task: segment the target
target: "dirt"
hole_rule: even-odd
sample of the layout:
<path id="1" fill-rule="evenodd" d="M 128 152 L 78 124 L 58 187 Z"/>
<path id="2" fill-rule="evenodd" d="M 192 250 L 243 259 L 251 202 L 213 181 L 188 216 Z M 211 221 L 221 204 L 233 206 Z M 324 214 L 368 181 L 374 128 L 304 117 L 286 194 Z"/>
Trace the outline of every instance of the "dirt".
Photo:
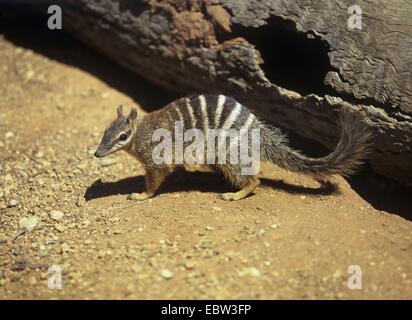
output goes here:
<path id="1" fill-rule="evenodd" d="M 2 37 L 0 43 L 0 299 L 176 299 L 180 298 L 235 299 L 372 299 L 412 299 L 412 222 L 398 215 L 377 210 L 359 196 L 342 177 L 333 178 L 337 188 L 320 186 L 310 178 L 268 166 L 264 166 L 262 184 L 253 196 L 239 202 L 226 202 L 217 198 L 218 193 L 232 189 L 218 177 L 204 173 L 179 173 L 169 178 L 155 198 L 142 202 L 127 201 L 127 193 L 143 191 L 143 170 L 139 163 L 126 154 L 119 153 L 103 163 L 92 156 L 107 123 L 115 117 L 115 108 L 121 103 L 126 108 L 148 101 L 129 94 L 110 81 L 105 81 L 89 68 L 70 63 L 53 55 L 19 46 L 19 42 Z M 348 285 L 350 265 L 361 270 L 361 289 L 350 289 Z M 52 267 L 62 270 L 62 289 L 51 289 L 48 285 Z M 56 48 L 57 52 L 63 53 L 67 48 Z M 158 92 L 145 92 L 156 97 Z"/>

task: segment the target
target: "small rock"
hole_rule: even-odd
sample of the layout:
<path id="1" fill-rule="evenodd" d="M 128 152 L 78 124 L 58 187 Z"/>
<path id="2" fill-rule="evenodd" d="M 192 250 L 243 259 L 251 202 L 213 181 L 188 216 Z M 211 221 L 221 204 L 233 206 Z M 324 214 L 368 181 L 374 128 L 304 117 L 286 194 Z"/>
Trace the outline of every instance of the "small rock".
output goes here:
<path id="1" fill-rule="evenodd" d="M 188 260 L 190 261 L 186 261 L 184 265 L 184 267 L 188 270 L 193 270 L 196 266 L 196 262 L 192 261 Z"/>
<path id="2" fill-rule="evenodd" d="M 63 212 L 57 210 L 53 210 L 49 212 L 49 215 L 51 219 L 56 220 L 56 221 L 61 220 L 64 215 Z"/>
<path id="3" fill-rule="evenodd" d="M 212 242 L 207 239 L 200 239 L 196 245 L 195 246 L 196 249 L 205 249 L 210 247 L 211 243 Z"/>
<path id="4" fill-rule="evenodd" d="M 30 217 L 26 217 L 20 218 L 19 223 L 20 227 L 24 228 L 29 231 L 33 230 L 36 226 L 38 222 L 38 218 L 36 216 L 32 216 Z"/>
<path id="5" fill-rule="evenodd" d="M 276 229 L 280 226 L 279 225 L 275 223 L 276 224 L 273 224 L 269 227 L 272 229 Z"/>
<path id="6" fill-rule="evenodd" d="M 61 246 L 61 252 L 63 253 L 71 251 L 71 250 L 70 246 L 66 243 L 63 243 Z"/>
<path id="7" fill-rule="evenodd" d="M 100 258 L 106 257 L 105 256 L 106 254 L 104 250 L 99 250 L 97 253 L 97 257 Z"/>
<path id="8" fill-rule="evenodd" d="M 142 271 L 142 267 L 140 265 L 136 264 L 135 264 L 131 267 L 133 268 L 131 268 L 134 273 L 138 274 Z"/>
<path id="9" fill-rule="evenodd" d="M 250 267 L 248 268 L 244 268 L 238 272 L 239 276 L 244 277 L 244 276 L 259 277 L 261 276 L 261 274 L 260 270 L 254 267 Z"/>
<path id="10" fill-rule="evenodd" d="M 9 202 L 8 207 L 10 208 L 18 206 L 19 202 L 17 200 L 13 199 Z"/>
<path id="11" fill-rule="evenodd" d="M 14 132 L 9 131 L 7 132 L 6 132 L 4 136 L 6 140 L 7 139 L 10 139 L 14 137 L 15 136 Z"/>
<path id="12" fill-rule="evenodd" d="M 212 211 L 215 212 L 220 212 L 223 210 L 219 207 L 214 206 L 213 208 L 212 206 Z"/>
<path id="13" fill-rule="evenodd" d="M 47 256 L 47 250 L 45 246 L 44 245 L 40 245 L 38 251 L 37 250 L 37 254 L 39 257 L 43 257 Z"/>
<path id="14" fill-rule="evenodd" d="M 171 270 L 167 269 L 162 269 L 160 272 L 160 276 L 164 279 L 168 280 L 172 278 L 173 276 L 173 272 Z"/>
<path id="15" fill-rule="evenodd" d="M 28 283 L 33 286 L 37 284 L 37 279 L 34 277 L 30 277 Z"/>
<path id="16" fill-rule="evenodd" d="M 41 151 L 38 151 L 35 155 L 36 158 L 42 158 L 44 155 L 45 154 Z"/>
<path id="17" fill-rule="evenodd" d="M 75 201 L 76 206 L 80 207 L 84 205 L 86 201 L 84 197 L 83 196 L 79 196 L 76 201 L 76 203 Z"/>
<path id="18" fill-rule="evenodd" d="M 113 165 L 117 163 L 118 159 L 119 158 L 104 158 L 99 161 L 101 166 L 104 167 L 112 166 Z"/>
<path id="19" fill-rule="evenodd" d="M 334 274 L 333 273 L 333 277 L 334 279 L 338 279 L 342 276 L 342 272 L 340 270 L 336 270 Z"/>
<path id="20" fill-rule="evenodd" d="M 32 79 L 35 74 L 33 70 L 28 70 L 25 74 L 25 79 L 28 80 Z"/>
<path id="21" fill-rule="evenodd" d="M 7 184 L 12 184 L 13 182 L 13 178 L 10 174 L 6 174 L 4 177 L 4 182 Z"/>
<path id="22" fill-rule="evenodd" d="M 6 238 L 7 240 L 7 238 L 6 234 L 5 234 L 1 232 L 0 233 L 0 243 L 7 242 Z"/>
<path id="23" fill-rule="evenodd" d="M 59 223 L 56 223 L 54 226 L 55 229 L 60 232 L 64 232 L 66 230 L 65 226 Z"/>
<path id="24" fill-rule="evenodd" d="M 22 271 L 27 267 L 28 263 L 26 260 L 20 260 L 12 263 L 11 268 L 12 271 Z"/>

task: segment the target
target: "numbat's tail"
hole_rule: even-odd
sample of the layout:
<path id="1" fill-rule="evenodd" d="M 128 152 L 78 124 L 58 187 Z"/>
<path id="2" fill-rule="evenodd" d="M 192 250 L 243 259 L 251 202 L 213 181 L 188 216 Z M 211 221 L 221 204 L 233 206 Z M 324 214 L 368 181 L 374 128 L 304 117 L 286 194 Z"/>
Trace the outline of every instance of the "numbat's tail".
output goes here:
<path id="1" fill-rule="evenodd" d="M 340 128 L 341 132 L 340 139 L 334 151 L 325 157 L 319 158 L 311 158 L 307 157 L 298 151 L 291 149 L 287 144 L 287 140 L 280 130 L 264 124 L 261 133 L 261 151 L 262 159 L 290 171 L 299 172 L 316 176 L 320 178 L 334 174 L 347 175 L 353 173 L 366 157 L 370 149 L 372 138 L 372 133 L 359 118 L 354 112 L 346 108 L 342 108 L 340 119 Z"/>

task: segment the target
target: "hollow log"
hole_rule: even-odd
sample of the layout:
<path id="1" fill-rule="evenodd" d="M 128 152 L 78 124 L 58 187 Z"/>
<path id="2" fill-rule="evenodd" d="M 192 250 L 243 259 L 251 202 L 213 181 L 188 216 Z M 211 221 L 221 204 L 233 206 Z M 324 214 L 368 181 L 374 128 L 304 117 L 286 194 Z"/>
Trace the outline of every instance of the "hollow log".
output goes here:
<path id="1" fill-rule="evenodd" d="M 412 184 L 412 99 L 410 94 L 412 80 L 412 2 L 407 0 L 387 1 L 358 1 L 359 8 L 350 8 L 351 2 L 335 0 L 269 0 L 214 0 L 66 0 L 61 3 L 63 12 L 63 28 L 85 43 L 124 67 L 167 89 L 183 93 L 196 92 L 219 92 L 234 96 L 264 117 L 307 138 L 315 140 L 332 149 L 338 140 L 336 125 L 340 108 L 348 107 L 356 110 L 376 133 L 374 149 L 370 157 L 370 165 L 376 172 L 401 182 Z"/>

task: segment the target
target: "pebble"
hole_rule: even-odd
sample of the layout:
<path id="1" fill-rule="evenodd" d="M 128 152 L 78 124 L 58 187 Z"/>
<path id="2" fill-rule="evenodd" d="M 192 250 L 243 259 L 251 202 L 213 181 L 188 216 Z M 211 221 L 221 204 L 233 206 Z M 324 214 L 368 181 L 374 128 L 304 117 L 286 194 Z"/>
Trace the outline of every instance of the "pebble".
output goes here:
<path id="1" fill-rule="evenodd" d="M 272 229 L 276 229 L 280 226 L 277 224 L 273 224 L 269 227 Z"/>
<path id="2" fill-rule="evenodd" d="M 44 245 L 40 245 L 38 250 L 37 253 L 38 256 L 41 257 L 47 256 L 47 250 L 45 246 Z"/>
<path id="3" fill-rule="evenodd" d="M 6 174 L 4 177 L 4 182 L 7 184 L 11 184 L 13 182 L 13 178 L 10 174 Z"/>
<path id="4" fill-rule="evenodd" d="M 68 252 L 72 249 L 70 247 L 67 243 L 63 243 L 61 246 L 61 252 L 63 253 Z"/>
<path id="5" fill-rule="evenodd" d="M 208 239 L 200 239 L 196 245 L 195 246 L 196 249 L 205 249 L 209 247 L 210 247 L 211 243 Z"/>
<path id="6" fill-rule="evenodd" d="M 186 261 L 184 265 L 184 267 L 188 270 L 193 270 L 196 266 L 196 262 L 194 261 Z"/>
<path id="7" fill-rule="evenodd" d="M 134 264 L 131 268 L 133 272 L 137 274 L 141 273 L 142 269 L 142 267 L 138 264 Z"/>
<path id="8" fill-rule="evenodd" d="M 62 224 L 58 223 L 57 222 L 54 226 L 55 229 L 60 232 L 64 232 L 66 228 Z"/>
<path id="9" fill-rule="evenodd" d="M 261 276 L 261 271 L 258 269 L 254 267 L 247 267 L 249 268 L 244 268 L 238 272 L 239 276 L 244 277 L 244 276 L 259 277 Z"/>
<path id="10" fill-rule="evenodd" d="M 14 271 L 22 271 L 27 267 L 28 263 L 26 260 L 20 260 L 13 262 L 11 265 L 11 270 Z"/>
<path id="11" fill-rule="evenodd" d="M 29 281 L 29 284 L 33 286 L 37 284 L 37 279 L 34 277 L 30 277 L 28 283 Z"/>
<path id="12" fill-rule="evenodd" d="M 18 206 L 19 202 L 16 200 L 14 199 L 10 201 L 8 205 L 9 209 L 10 208 Z"/>
<path id="13" fill-rule="evenodd" d="M 101 166 L 104 167 L 112 166 L 113 165 L 117 163 L 118 159 L 119 158 L 104 158 L 99 161 Z"/>
<path id="14" fill-rule="evenodd" d="M 63 212 L 57 210 L 53 210 L 49 212 L 49 214 L 50 218 L 57 221 L 62 219 L 63 215 L 64 215 Z"/>
<path id="15" fill-rule="evenodd" d="M 9 131 L 7 132 L 6 132 L 4 136 L 6 140 L 7 139 L 10 139 L 14 137 L 15 136 L 14 132 Z"/>
<path id="16" fill-rule="evenodd" d="M 28 70 L 25 74 L 25 79 L 28 80 L 32 79 L 35 74 L 33 70 Z"/>
<path id="17" fill-rule="evenodd" d="M 172 278 L 173 276 L 173 272 L 171 270 L 167 269 L 162 269 L 160 272 L 160 276 L 164 279 L 168 280 Z"/>
<path id="18" fill-rule="evenodd" d="M 212 211 L 215 212 L 220 212 L 223 210 L 219 207 L 214 207 L 216 206 L 212 207 Z"/>
<path id="19" fill-rule="evenodd" d="M 29 231 L 33 230 L 36 226 L 38 222 L 38 217 L 34 216 L 30 216 L 32 217 L 26 217 L 20 218 L 19 223 L 20 227 L 24 228 Z"/>
<path id="20" fill-rule="evenodd" d="M 41 151 L 38 151 L 35 155 L 35 157 L 39 159 L 43 157 L 44 155 L 45 154 Z"/>
<path id="21" fill-rule="evenodd" d="M 334 274 L 333 273 L 333 277 L 334 279 L 338 279 L 342 276 L 342 272 L 340 270 L 336 270 Z"/>
<path id="22" fill-rule="evenodd" d="M 75 201 L 76 206 L 80 207 L 84 205 L 86 202 L 85 198 L 81 196 L 79 196 L 76 201 L 76 203 Z"/>

